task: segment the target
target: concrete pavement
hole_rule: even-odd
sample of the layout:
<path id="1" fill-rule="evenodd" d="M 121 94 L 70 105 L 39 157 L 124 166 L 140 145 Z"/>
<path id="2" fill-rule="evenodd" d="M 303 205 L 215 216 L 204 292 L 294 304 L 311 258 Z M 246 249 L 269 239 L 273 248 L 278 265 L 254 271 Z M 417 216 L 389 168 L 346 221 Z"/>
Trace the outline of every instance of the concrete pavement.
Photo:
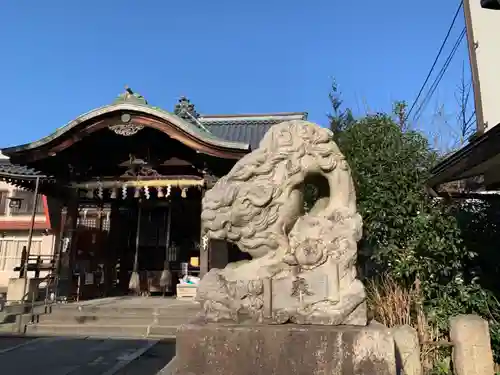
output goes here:
<path id="1" fill-rule="evenodd" d="M 29 342 L 35 338 L 23 336 L 15 336 L 9 335 L 11 336 L 0 336 L 0 354 L 8 352 L 18 348 L 23 345 L 27 344 Z"/>
<path id="2" fill-rule="evenodd" d="M 29 375 L 85 375 L 154 375 L 169 362 L 175 351 L 175 344 L 171 342 L 158 344 L 158 340 L 145 340 L 112 338 L 74 337 L 52 337 L 38 338 L 16 337 L 0 337 L 0 374 L 5 375 Z"/>

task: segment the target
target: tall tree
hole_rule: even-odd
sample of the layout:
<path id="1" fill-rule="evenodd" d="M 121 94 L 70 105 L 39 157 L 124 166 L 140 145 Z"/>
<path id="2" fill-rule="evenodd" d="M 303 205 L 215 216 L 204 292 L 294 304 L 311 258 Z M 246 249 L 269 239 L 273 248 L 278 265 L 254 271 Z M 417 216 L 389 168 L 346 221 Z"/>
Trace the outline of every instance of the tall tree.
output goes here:
<path id="1" fill-rule="evenodd" d="M 348 126 L 354 122 L 354 117 L 351 110 L 349 108 L 345 109 L 343 107 L 343 102 L 341 98 L 341 94 L 335 79 L 332 80 L 331 89 L 329 95 L 330 104 L 331 104 L 332 111 L 327 115 L 329 120 L 330 128 L 334 134 L 335 137 L 343 131 Z"/>

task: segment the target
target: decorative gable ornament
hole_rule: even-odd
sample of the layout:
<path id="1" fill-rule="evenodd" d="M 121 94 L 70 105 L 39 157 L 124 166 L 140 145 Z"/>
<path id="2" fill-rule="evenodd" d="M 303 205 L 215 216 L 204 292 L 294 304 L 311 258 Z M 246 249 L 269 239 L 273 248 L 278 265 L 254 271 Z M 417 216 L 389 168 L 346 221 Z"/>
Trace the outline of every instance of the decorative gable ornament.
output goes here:
<path id="1" fill-rule="evenodd" d="M 108 128 L 118 135 L 125 136 L 130 136 L 134 135 L 145 127 L 142 125 L 135 124 L 131 122 L 131 115 L 126 113 L 121 115 L 121 124 L 111 125 Z"/>

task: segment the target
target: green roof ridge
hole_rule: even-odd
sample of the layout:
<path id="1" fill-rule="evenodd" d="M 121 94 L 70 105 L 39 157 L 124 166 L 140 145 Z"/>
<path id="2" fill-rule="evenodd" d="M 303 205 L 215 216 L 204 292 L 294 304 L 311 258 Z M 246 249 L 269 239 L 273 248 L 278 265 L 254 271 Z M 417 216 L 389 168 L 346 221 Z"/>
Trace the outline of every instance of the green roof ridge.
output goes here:
<path id="1" fill-rule="evenodd" d="M 124 92 L 117 97 L 113 102 L 113 104 L 117 104 L 127 102 L 137 104 L 149 105 L 146 99 L 140 94 L 135 92 L 127 86 L 125 88 L 125 92 Z"/>

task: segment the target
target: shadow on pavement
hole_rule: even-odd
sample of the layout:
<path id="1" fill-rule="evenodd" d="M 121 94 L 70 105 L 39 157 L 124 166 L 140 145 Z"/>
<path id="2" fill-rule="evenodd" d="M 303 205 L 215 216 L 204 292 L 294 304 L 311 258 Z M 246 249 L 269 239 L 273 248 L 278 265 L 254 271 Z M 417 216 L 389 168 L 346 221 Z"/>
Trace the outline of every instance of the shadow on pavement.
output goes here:
<path id="1" fill-rule="evenodd" d="M 69 375 L 155 375 L 165 367 L 175 354 L 175 339 L 157 340 L 129 338 L 118 338 L 51 336 L 39 337 L 12 335 L 0 335 L 0 374 L 25 375 L 31 374 L 44 375 L 62 374 Z"/>

